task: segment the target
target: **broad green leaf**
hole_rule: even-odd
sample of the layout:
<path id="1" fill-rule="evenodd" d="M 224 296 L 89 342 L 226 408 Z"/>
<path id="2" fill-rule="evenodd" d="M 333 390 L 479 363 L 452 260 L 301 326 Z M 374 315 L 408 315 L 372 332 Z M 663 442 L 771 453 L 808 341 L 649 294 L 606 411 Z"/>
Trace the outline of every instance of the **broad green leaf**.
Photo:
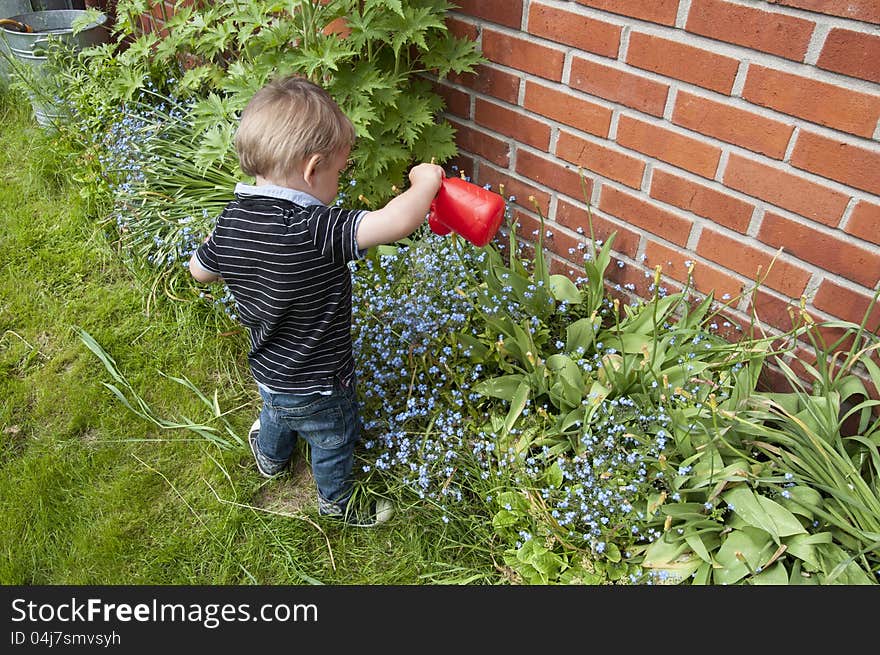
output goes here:
<path id="1" fill-rule="evenodd" d="M 772 536 L 773 540 L 779 543 L 779 536 L 776 525 L 753 491 L 747 487 L 740 485 L 723 494 L 723 499 L 733 508 L 733 512 L 744 520 L 746 524 L 760 529 Z"/>
<path id="2" fill-rule="evenodd" d="M 788 573 L 782 562 L 777 561 L 768 568 L 757 575 L 751 578 L 750 582 L 755 585 L 789 585 L 789 579 Z"/>
<path id="3" fill-rule="evenodd" d="M 686 542 L 697 556 L 698 555 L 703 561 L 711 563 L 711 556 L 706 548 L 700 535 L 686 532 L 684 536 Z"/>
<path id="4" fill-rule="evenodd" d="M 552 274 L 549 278 L 551 292 L 556 300 L 566 302 L 570 304 L 579 304 L 582 300 L 581 292 L 570 278 L 565 275 L 557 274 Z"/>
<path id="5" fill-rule="evenodd" d="M 798 485 L 793 487 L 788 487 L 789 498 L 781 498 L 779 502 L 784 507 L 795 514 L 799 514 L 811 520 L 815 519 L 815 511 L 821 508 L 823 504 L 822 497 L 820 493 L 811 487 L 803 485 Z"/>
<path id="6" fill-rule="evenodd" d="M 593 343 L 595 335 L 595 326 L 598 319 L 588 318 L 582 318 L 567 326 L 566 331 L 566 351 L 574 353 L 587 353 L 591 347 Z"/>
<path id="7" fill-rule="evenodd" d="M 685 502 L 679 503 L 664 504 L 661 509 L 665 514 L 677 518 L 703 518 L 705 515 L 705 509 L 702 503 Z"/>
<path id="8" fill-rule="evenodd" d="M 572 408 L 580 405 L 585 391 L 583 379 L 579 367 L 567 355 L 555 354 L 548 357 L 546 364 L 554 380 L 553 386 L 557 386 L 561 396 Z"/>
<path id="9" fill-rule="evenodd" d="M 678 327 L 695 329 L 698 328 L 706 314 L 710 308 L 714 300 L 714 291 L 712 291 L 700 302 L 698 306 L 692 309 L 686 303 L 682 303 L 682 318 L 678 323 Z"/>
<path id="10" fill-rule="evenodd" d="M 497 503 L 506 509 L 509 507 L 511 511 L 515 511 L 521 515 L 527 514 L 529 509 L 529 501 L 521 492 L 515 491 L 506 491 L 499 494 Z"/>
<path id="11" fill-rule="evenodd" d="M 645 551 L 642 564 L 643 568 L 658 569 L 665 569 L 669 567 L 683 554 L 689 549 L 686 543 L 683 539 L 673 538 L 668 531 L 659 538 L 650 544 Z"/>
<path id="12" fill-rule="evenodd" d="M 692 579 L 692 585 L 708 585 L 710 580 L 712 571 L 712 565 L 708 563 L 703 563 L 695 573 Z"/>
<path id="13" fill-rule="evenodd" d="M 650 335 L 626 332 L 608 332 L 601 333 L 597 336 L 597 340 L 602 342 L 606 348 L 614 348 L 622 353 L 636 354 L 641 353 L 644 346 L 653 346 L 653 341 Z"/>
<path id="14" fill-rule="evenodd" d="M 546 484 L 551 488 L 560 488 L 563 482 L 563 474 L 557 462 L 555 462 L 544 471 L 543 478 Z"/>
<path id="15" fill-rule="evenodd" d="M 735 530 L 729 533 L 716 554 L 716 563 L 722 567 L 714 571 L 713 577 L 715 582 L 719 584 L 734 584 L 761 568 L 769 561 L 776 549 L 774 541 L 766 531 L 759 529 L 747 527 L 741 530 Z"/>
<path id="16" fill-rule="evenodd" d="M 482 395 L 494 397 L 504 400 L 508 402 L 512 402 L 518 390 L 523 383 L 524 377 L 520 374 L 510 374 L 512 375 L 501 376 L 483 381 L 473 386 L 473 390 Z"/>
<path id="17" fill-rule="evenodd" d="M 815 547 L 820 544 L 830 544 L 833 540 L 831 533 L 824 532 L 811 535 L 798 534 L 784 540 L 787 549 L 786 553 L 790 556 L 796 557 L 807 563 L 814 569 L 820 569 L 821 565 L 818 554 Z"/>
<path id="18" fill-rule="evenodd" d="M 619 548 L 616 544 L 612 542 L 613 543 L 607 543 L 605 551 L 603 552 L 603 556 L 608 560 L 612 562 L 620 562 L 622 559 L 621 553 Z"/>
<path id="19" fill-rule="evenodd" d="M 675 295 L 659 298 L 655 298 L 649 303 L 642 306 L 636 315 L 629 319 L 623 321 L 620 327 L 628 333 L 648 334 L 658 331 L 662 326 L 678 299 Z"/>
<path id="20" fill-rule="evenodd" d="M 799 520 L 788 510 L 773 500 L 762 495 L 758 495 L 757 498 L 763 509 L 770 518 L 775 527 L 775 533 L 781 537 L 785 537 L 797 534 L 804 534 L 807 532 Z"/>
<path id="21" fill-rule="evenodd" d="M 531 391 L 529 385 L 522 381 L 517 388 L 511 401 L 511 406 L 504 423 L 503 435 L 508 434 L 526 406 Z"/>
<path id="22" fill-rule="evenodd" d="M 495 514 L 492 520 L 493 527 L 498 531 L 502 531 L 510 528 L 516 525 L 520 519 L 520 515 L 514 513 L 510 511 L 502 509 Z"/>
<path id="23" fill-rule="evenodd" d="M 456 337 L 460 343 L 465 346 L 465 352 L 469 353 L 471 361 L 479 363 L 484 362 L 490 348 L 478 338 L 466 333 L 459 333 Z"/>

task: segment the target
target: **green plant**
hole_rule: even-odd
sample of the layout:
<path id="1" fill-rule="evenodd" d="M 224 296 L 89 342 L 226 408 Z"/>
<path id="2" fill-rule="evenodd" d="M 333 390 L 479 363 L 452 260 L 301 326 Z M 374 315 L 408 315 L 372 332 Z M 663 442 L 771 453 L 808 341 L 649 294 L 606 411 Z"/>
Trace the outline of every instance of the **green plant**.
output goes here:
<path id="1" fill-rule="evenodd" d="M 190 107 L 194 165 L 203 171 L 226 163 L 232 153 L 232 141 L 239 113 L 256 90 L 277 74 L 297 72 L 324 85 L 354 122 L 359 139 L 351 155 L 358 163 L 350 194 L 375 204 L 386 200 L 404 183 L 406 171 L 414 160 L 447 161 L 455 152 L 452 126 L 438 119 L 443 104 L 426 76 L 470 71 L 480 58 L 473 43 L 448 34 L 443 18 L 450 5 L 443 0 L 305 0 L 178 4 L 167 17 L 163 34 L 140 33 L 137 20 L 146 6 L 142 0 L 121 0 L 117 5 L 116 45 L 93 48 L 57 67 L 69 88 L 68 95 L 91 128 L 111 123 L 119 109 L 133 101 L 150 102 L 149 90 L 184 100 Z M 333 28 L 343 20 L 344 28 Z"/>
<path id="2" fill-rule="evenodd" d="M 808 385 L 780 356 L 773 357 L 791 386 L 791 392 L 754 392 L 734 408 L 717 407 L 716 421 L 706 439 L 678 446 L 678 475 L 672 480 L 675 493 L 687 501 L 678 505 L 658 504 L 658 520 L 663 520 L 664 535 L 644 550 L 645 565 L 661 573 L 664 579 L 679 582 L 689 580 L 696 584 L 876 584 L 880 557 L 880 502 L 877 447 L 880 421 L 873 413 L 880 401 L 872 399 L 863 381 L 865 375 L 877 389 L 880 371 L 874 359 L 880 343 L 863 325 L 834 321 L 817 324 L 808 321 L 798 330 L 812 342 L 818 355 L 815 367 L 800 359 L 812 382 Z M 822 328 L 841 328 L 845 335 L 830 345 L 821 340 Z M 855 433 L 844 437 L 844 424 L 855 418 Z M 838 348 L 848 338 L 853 341 L 847 350 Z"/>

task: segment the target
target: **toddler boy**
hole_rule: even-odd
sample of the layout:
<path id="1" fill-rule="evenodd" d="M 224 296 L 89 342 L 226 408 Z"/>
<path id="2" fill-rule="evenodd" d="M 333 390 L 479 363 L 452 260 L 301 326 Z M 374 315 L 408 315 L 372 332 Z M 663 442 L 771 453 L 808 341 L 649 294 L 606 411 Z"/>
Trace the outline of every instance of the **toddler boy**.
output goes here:
<path id="1" fill-rule="evenodd" d="M 371 526 L 391 517 L 390 504 L 383 500 L 359 511 L 350 506 L 354 450 L 361 432 L 351 334 L 351 273 L 347 263 L 363 256 L 369 247 L 394 242 L 413 233 L 424 220 L 443 179 L 442 167 L 422 162 L 409 171 L 410 187 L 375 212 L 330 205 L 338 193 L 340 172 L 346 168 L 355 138 L 355 128 L 326 90 L 304 78 L 290 75 L 271 82 L 255 94 L 243 111 L 235 137 L 235 146 L 243 172 L 256 178 L 253 185 L 237 183 L 234 198 L 221 213 L 211 234 L 192 256 L 188 267 L 196 280 L 205 284 L 222 278 L 235 299 L 237 317 L 249 329 L 249 365 L 263 401 L 261 413 L 250 430 L 249 441 L 258 471 L 268 479 L 281 474 L 287 468 L 298 438 L 309 443 L 312 469 L 318 492 L 319 514 L 342 518 L 352 525 Z"/>

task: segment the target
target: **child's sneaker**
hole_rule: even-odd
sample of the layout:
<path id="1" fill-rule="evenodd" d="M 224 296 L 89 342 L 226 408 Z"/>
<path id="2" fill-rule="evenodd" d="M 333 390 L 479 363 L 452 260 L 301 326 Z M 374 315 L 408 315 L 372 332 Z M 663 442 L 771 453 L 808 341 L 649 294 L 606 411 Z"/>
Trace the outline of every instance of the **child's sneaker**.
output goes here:
<path id="1" fill-rule="evenodd" d="M 349 507 L 343 512 L 335 504 L 320 502 L 319 515 L 340 519 L 348 525 L 355 527 L 374 527 L 388 521 L 394 515 L 394 506 L 388 499 L 380 499 L 371 501 L 366 507 Z"/>
<path id="2" fill-rule="evenodd" d="M 263 477 L 270 478 L 276 477 L 283 473 L 287 466 L 288 462 L 278 463 L 271 460 L 264 456 L 259 450 L 257 442 L 260 426 L 260 421 L 258 417 L 250 429 L 249 436 L 249 445 L 257 466 L 258 470 Z"/>

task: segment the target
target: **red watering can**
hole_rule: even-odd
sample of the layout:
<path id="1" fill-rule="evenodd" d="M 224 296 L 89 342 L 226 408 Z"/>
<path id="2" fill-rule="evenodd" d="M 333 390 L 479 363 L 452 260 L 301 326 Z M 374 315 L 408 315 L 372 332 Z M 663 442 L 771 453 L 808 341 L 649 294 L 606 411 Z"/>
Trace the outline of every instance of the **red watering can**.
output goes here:
<path id="1" fill-rule="evenodd" d="M 431 230 L 437 234 L 444 235 L 454 231 L 478 247 L 485 246 L 493 237 L 497 231 L 504 215 L 505 203 L 503 198 L 498 194 L 460 178 L 443 178 L 441 187 L 431 204 L 428 220 Z"/>

